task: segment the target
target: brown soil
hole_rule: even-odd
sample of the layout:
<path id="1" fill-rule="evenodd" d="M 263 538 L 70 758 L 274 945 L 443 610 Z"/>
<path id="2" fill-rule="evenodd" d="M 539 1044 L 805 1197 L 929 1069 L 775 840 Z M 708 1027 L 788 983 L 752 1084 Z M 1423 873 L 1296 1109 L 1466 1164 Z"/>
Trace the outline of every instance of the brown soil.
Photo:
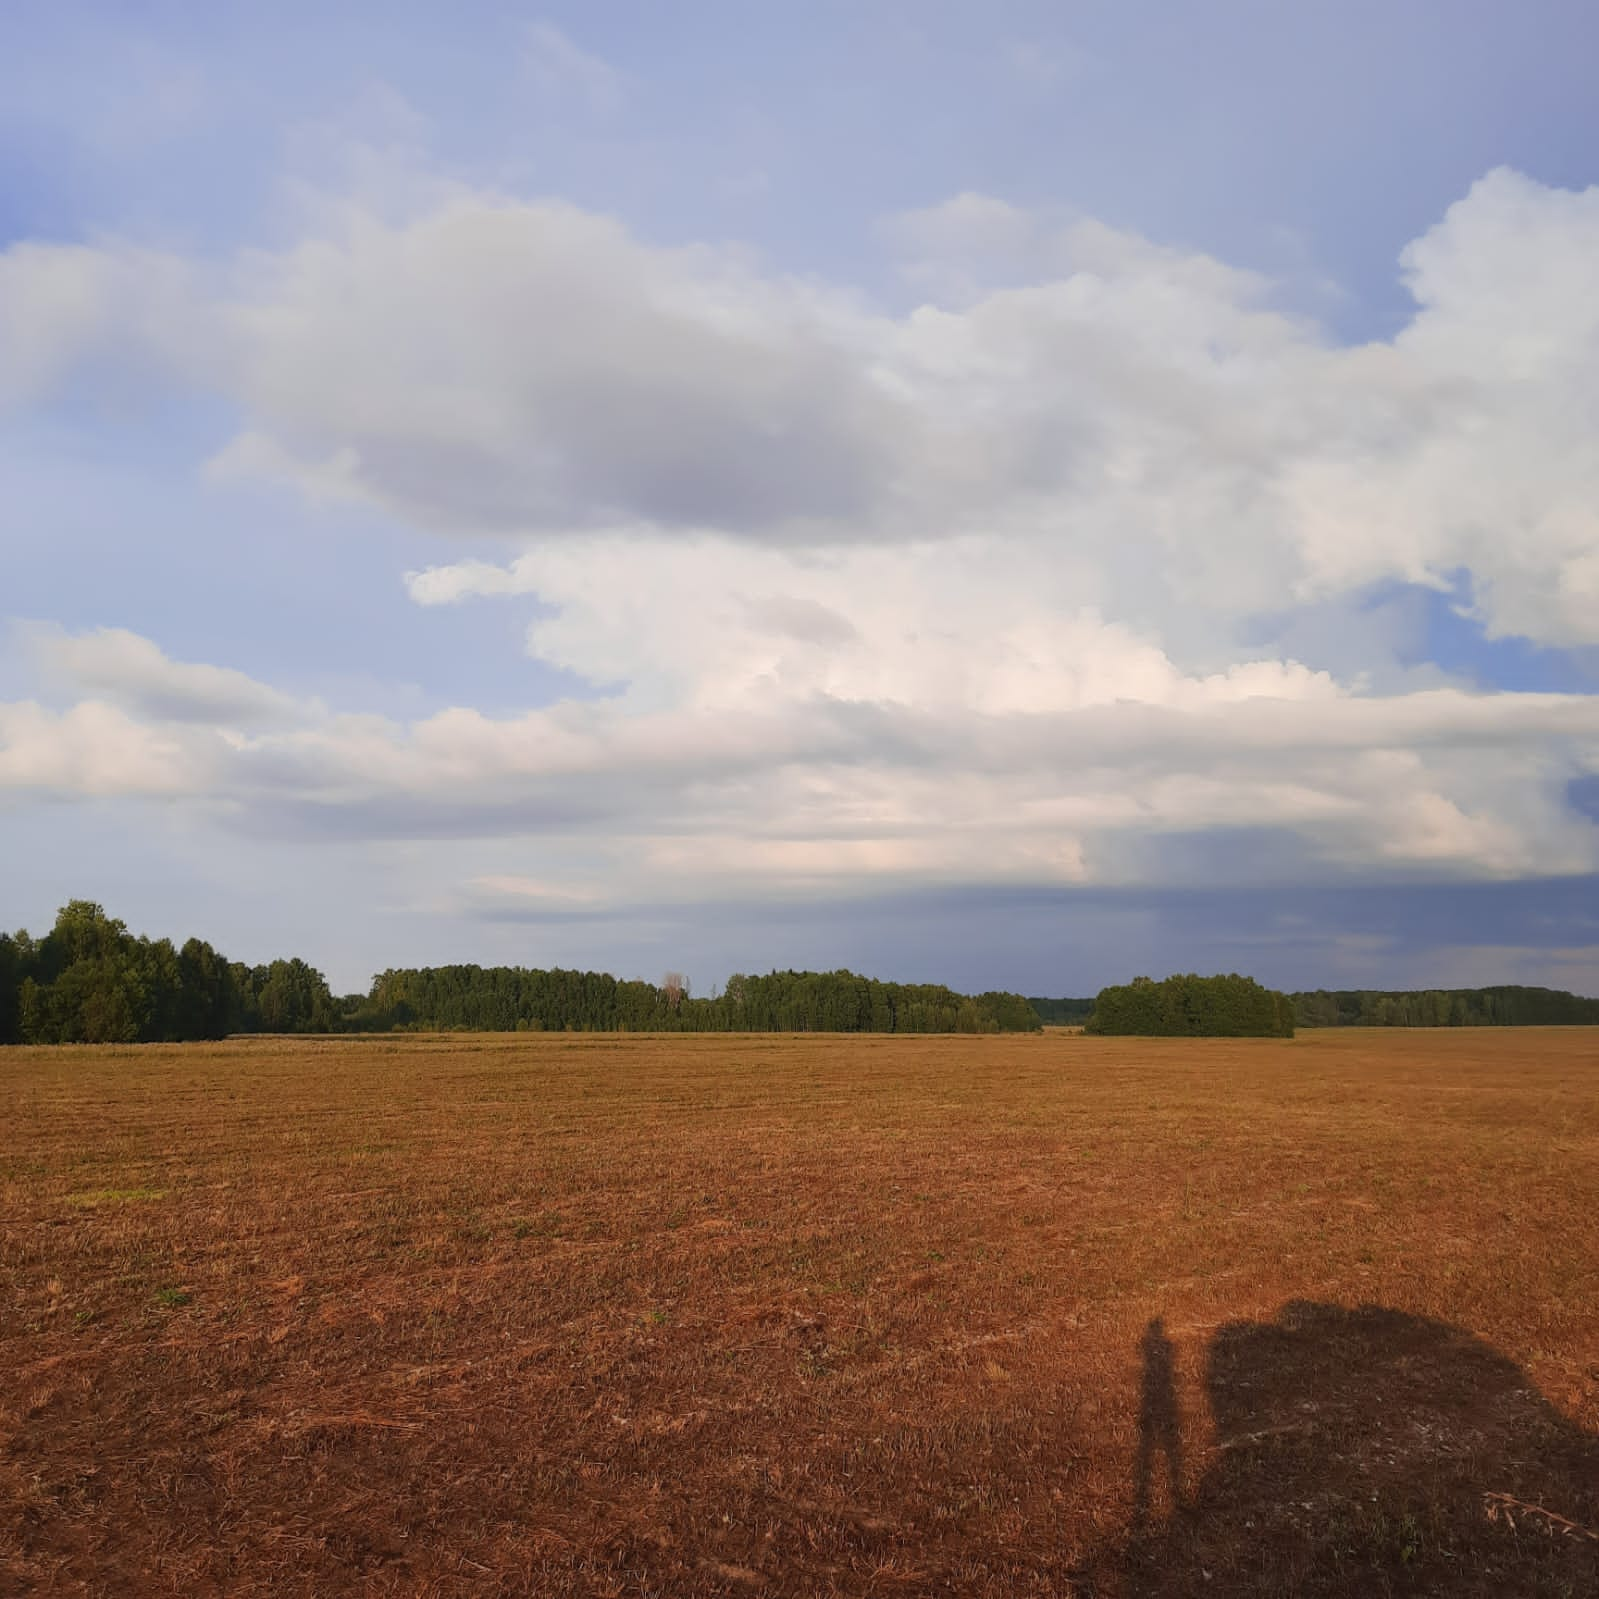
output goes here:
<path id="1" fill-rule="evenodd" d="M 285 1041 L 0 1053 L 0 1594 L 1573 1594 L 1599 1591 L 1599 1031 L 1313 1033 L 1291 1042 L 1153 1042 L 1083 1038 L 485 1037 Z"/>

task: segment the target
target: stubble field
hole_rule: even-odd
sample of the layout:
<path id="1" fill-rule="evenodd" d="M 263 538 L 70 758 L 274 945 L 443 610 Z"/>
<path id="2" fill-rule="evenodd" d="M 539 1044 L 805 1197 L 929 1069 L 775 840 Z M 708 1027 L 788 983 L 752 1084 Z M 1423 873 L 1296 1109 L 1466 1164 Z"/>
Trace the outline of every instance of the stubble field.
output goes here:
<path id="1" fill-rule="evenodd" d="M 0 1593 L 116 1594 L 1596 1594 L 1599 1569 L 1599 1032 L 1323 1032 L 1288 1042 L 1002 1038 L 526 1036 L 284 1041 L 0 1053 Z"/>

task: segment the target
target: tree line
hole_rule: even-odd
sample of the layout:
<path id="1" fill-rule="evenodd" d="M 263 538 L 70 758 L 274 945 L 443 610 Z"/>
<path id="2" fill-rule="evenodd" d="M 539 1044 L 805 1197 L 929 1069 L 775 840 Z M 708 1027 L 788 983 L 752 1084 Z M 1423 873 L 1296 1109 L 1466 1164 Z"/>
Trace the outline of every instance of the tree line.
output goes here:
<path id="1" fill-rule="evenodd" d="M 182 944 L 136 936 L 95 902 L 76 899 L 63 907 L 45 937 L 0 933 L 0 1043 L 144 1042 L 216 1039 L 235 1033 L 375 1032 L 396 1030 L 992 1033 L 1035 1031 L 1045 1023 L 1084 1023 L 1090 1033 L 1159 1036 L 1291 1036 L 1294 1027 L 1599 1025 L 1599 1000 L 1541 987 L 1513 986 L 1423 991 L 1321 990 L 1281 995 L 1245 977 L 1184 975 L 1105 988 L 1094 1000 L 1030 998 L 998 990 L 965 996 L 943 985 L 882 982 L 845 971 L 734 975 L 721 992 L 698 998 L 677 974 L 655 984 L 595 972 L 467 965 L 391 970 L 378 974 L 367 993 L 335 997 L 321 973 L 296 957 L 253 966 L 230 961 L 199 938 Z"/>
<path id="2" fill-rule="evenodd" d="M 1174 975 L 1158 982 L 1144 975 L 1127 984 L 1101 989 L 1084 1031 L 1092 1034 L 1154 1036 L 1292 1037 L 1294 1030 L 1294 1011 L 1287 995 L 1265 988 L 1251 978 L 1234 974 L 1205 977 L 1194 974 Z"/>
<path id="3" fill-rule="evenodd" d="M 181 946 L 132 934 L 95 902 L 76 900 L 63 907 L 48 935 L 0 934 L 0 1043 L 149 1042 L 215 1039 L 235 1033 L 301 1033 L 458 1030 L 809 1031 L 933 1033 L 1035 1032 L 1043 1024 L 1021 995 L 992 991 L 969 997 L 941 985 L 882 982 L 845 971 L 735 975 L 718 994 L 696 998 L 684 978 L 672 973 L 658 985 L 594 972 L 466 965 L 384 971 L 366 993 L 335 997 L 321 973 L 298 958 L 254 966 L 229 961 L 206 942 L 192 938 Z"/>
<path id="4" fill-rule="evenodd" d="M 986 1033 L 1039 1030 L 1041 1021 L 1023 996 L 995 991 L 968 997 L 941 985 L 885 982 L 843 970 L 828 972 L 775 971 L 765 975 L 734 974 L 720 993 L 696 998 L 685 980 L 672 974 L 658 984 L 592 972 L 466 965 L 385 971 L 376 977 L 370 994 L 346 1020 L 351 1030 L 546 1030 L 736 1032 L 745 1031 L 931 1033 Z"/>
<path id="5" fill-rule="evenodd" d="M 1321 990 L 1291 994 L 1297 1024 L 1304 1027 L 1371 1026 L 1430 1027 L 1560 1025 L 1599 1025 L 1599 1000 L 1543 987 L 1508 985 L 1469 989 L 1415 991 Z"/>
<path id="6" fill-rule="evenodd" d="M 61 909 L 50 932 L 37 940 L 25 932 L 0 935 L 0 1043 L 143 1042 L 220 1038 L 235 1032 L 314 1032 L 335 1026 L 339 1009 L 322 975 L 299 959 L 283 959 L 255 967 L 228 961 L 207 942 L 191 938 L 178 948 L 169 940 L 135 936 L 94 902 L 76 900 Z"/>

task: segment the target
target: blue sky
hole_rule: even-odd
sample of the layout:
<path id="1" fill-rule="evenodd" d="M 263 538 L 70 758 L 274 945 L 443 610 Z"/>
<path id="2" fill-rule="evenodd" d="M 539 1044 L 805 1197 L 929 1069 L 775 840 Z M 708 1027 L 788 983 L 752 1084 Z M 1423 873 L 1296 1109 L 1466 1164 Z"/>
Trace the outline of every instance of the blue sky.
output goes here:
<path id="1" fill-rule="evenodd" d="M 1599 115 L 1587 79 L 1599 23 L 1582 4 L 856 4 L 842 5 L 70 5 L 11 8 L 0 34 L 0 918 L 39 928 L 67 896 L 89 895 L 151 932 L 201 932 L 241 959 L 302 952 L 350 988 L 388 964 L 470 959 L 594 965 L 635 975 L 846 963 L 886 975 L 1077 994 L 1140 970 L 1243 968 L 1284 985 L 1547 981 L 1599 993 L 1599 315 Z"/>

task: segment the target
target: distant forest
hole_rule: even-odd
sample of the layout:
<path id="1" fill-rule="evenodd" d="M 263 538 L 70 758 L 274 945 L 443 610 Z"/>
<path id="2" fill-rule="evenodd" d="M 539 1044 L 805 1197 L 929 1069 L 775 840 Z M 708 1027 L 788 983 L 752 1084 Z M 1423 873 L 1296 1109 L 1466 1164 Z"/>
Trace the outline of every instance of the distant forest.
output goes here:
<path id="1" fill-rule="evenodd" d="M 1346 1026 L 1397 1026 L 1406 1027 L 1565 1025 L 1599 1025 L 1599 1000 L 1541 987 L 1497 986 L 1473 989 L 1406 991 L 1322 990 L 1292 994 L 1296 1023 L 1307 1028 Z"/>
<path id="2" fill-rule="evenodd" d="M 1599 1025 L 1599 1000 L 1549 988 L 1510 985 L 1469 989 L 1415 991 L 1321 990 L 1288 994 L 1295 1026 L 1309 1029 L 1342 1026 L 1435 1027 L 1561 1025 Z M 1096 999 L 1032 997 L 1028 1001 L 1046 1025 L 1085 1025 L 1096 1009 Z M 1103 992 L 1121 994 L 1120 988 Z"/>
<path id="3" fill-rule="evenodd" d="M 720 994 L 695 998 L 686 979 L 670 975 L 659 985 L 590 972 L 465 965 L 383 972 L 366 994 L 334 997 L 321 973 L 298 958 L 251 966 L 229 961 L 206 942 L 140 938 L 93 902 L 78 900 L 66 905 L 45 937 L 0 934 L 0 1043 L 149 1042 L 220 1038 L 235 1033 L 303 1033 L 459 1030 L 504 1031 L 805 1031 L 945 1033 L 1035 1032 L 1043 1024 L 1025 997 L 998 991 L 968 997 L 943 986 L 880 982 L 847 972 L 735 975 Z"/>
<path id="4" fill-rule="evenodd" d="M 825 973 L 782 971 L 761 976 L 734 974 L 719 995 L 694 998 L 685 980 L 668 975 L 660 985 L 590 972 L 466 966 L 384 971 L 369 992 L 343 1019 L 347 1030 L 444 1029 L 495 1031 L 562 1029 L 605 1031 L 973 1033 L 1036 1031 L 1042 1024 L 1025 997 L 1001 991 L 965 996 L 942 985 L 883 982 L 843 970 Z"/>
<path id="5" fill-rule="evenodd" d="M 385 971 L 365 994 L 334 996 L 322 974 L 299 958 L 252 966 L 229 961 L 206 942 L 137 937 L 94 902 L 76 900 L 63 907 L 48 935 L 0 934 L 0 1043 L 148 1042 L 219 1038 L 236 1033 L 314 1033 L 410 1031 L 576 1031 L 986 1033 L 1035 1031 L 1045 1024 L 1084 1025 L 1089 1032 L 1156 1035 L 1291 1033 L 1293 1027 L 1599 1025 L 1599 1001 L 1545 988 L 1514 986 L 1416 992 L 1323 990 L 1281 996 L 1242 977 L 1139 979 L 1089 998 L 1031 998 L 998 990 L 967 996 L 941 985 L 883 982 L 846 971 L 734 975 L 720 993 L 695 997 L 686 979 L 670 975 L 657 985 L 594 972 L 466 965 Z"/>

